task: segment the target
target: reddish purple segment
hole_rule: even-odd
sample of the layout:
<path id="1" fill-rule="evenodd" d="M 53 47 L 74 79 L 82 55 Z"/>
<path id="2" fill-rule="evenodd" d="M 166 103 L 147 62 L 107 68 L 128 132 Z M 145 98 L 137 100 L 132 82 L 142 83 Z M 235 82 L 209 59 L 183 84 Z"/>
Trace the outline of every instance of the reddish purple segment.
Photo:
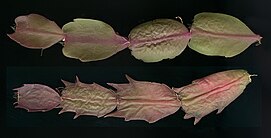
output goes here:
<path id="1" fill-rule="evenodd" d="M 164 84 L 156 83 L 152 82 L 136 81 L 127 76 L 126 76 L 130 83 L 124 84 L 118 84 L 108 83 L 117 89 L 118 99 L 119 103 L 117 106 L 117 111 L 116 111 L 105 116 L 108 117 L 121 117 L 125 118 L 125 121 L 134 120 L 144 120 L 150 123 L 153 123 L 161 119 L 178 111 L 181 106 L 181 102 L 178 99 L 174 91 Z"/>
<path id="2" fill-rule="evenodd" d="M 41 111 L 43 112 L 48 111 L 54 108 L 60 104 L 61 100 L 61 98 L 59 94 L 54 90 L 47 86 L 39 84 L 23 84 L 25 85 L 21 87 L 13 90 L 17 90 L 16 94 L 17 98 L 17 104 L 16 108 L 22 108 L 28 110 L 28 112 L 37 112 Z"/>
<path id="3" fill-rule="evenodd" d="M 64 34 L 60 27 L 54 22 L 49 20 L 46 18 L 40 15 L 36 14 L 31 14 L 24 16 L 20 16 L 15 19 L 16 27 L 15 32 L 12 34 L 8 34 L 9 37 L 21 45 L 27 48 L 36 49 L 45 49 L 64 39 Z"/>
<path id="4" fill-rule="evenodd" d="M 197 124 L 201 119 L 203 117 L 207 115 L 215 110 L 219 111 L 216 113 L 221 113 L 225 107 L 229 105 L 233 101 L 243 92 L 247 85 L 251 82 L 250 75 L 244 70 L 230 70 L 226 71 L 220 72 L 193 81 L 192 84 L 179 88 L 174 89 L 176 93 L 178 93 L 179 97 L 182 102 L 182 108 L 186 114 L 183 119 L 187 119 L 195 117 L 194 124 Z"/>

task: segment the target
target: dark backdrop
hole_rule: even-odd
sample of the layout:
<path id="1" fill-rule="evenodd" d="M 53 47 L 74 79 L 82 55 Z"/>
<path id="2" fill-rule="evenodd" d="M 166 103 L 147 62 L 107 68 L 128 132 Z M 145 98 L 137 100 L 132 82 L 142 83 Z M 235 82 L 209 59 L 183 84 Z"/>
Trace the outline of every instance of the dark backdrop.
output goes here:
<path id="1" fill-rule="evenodd" d="M 56 132 L 53 136 L 69 134 L 80 138 L 83 134 L 92 135 L 117 137 L 158 137 L 162 132 L 165 136 L 174 135 L 181 137 L 187 135 L 217 137 L 266 137 L 269 122 L 268 115 L 270 91 L 269 85 L 271 56 L 270 37 L 270 4 L 263 0 L 236 1 L 194 0 L 168 0 L 164 1 L 146 0 L 132 0 L 128 1 L 120 0 L 73 0 L 59 1 L 55 0 L 33 1 L 2 1 L 0 10 L 1 20 L 1 63 L 3 71 L 1 77 L 2 98 L 1 102 L 2 108 L 1 124 L 9 135 L 20 135 L 39 136 L 48 132 Z M 78 17 L 96 19 L 101 20 L 111 25 L 120 35 L 127 36 L 132 28 L 141 23 L 158 18 L 173 18 L 180 15 L 188 28 L 191 24 L 193 18 L 197 13 L 206 12 L 219 12 L 233 15 L 245 23 L 253 31 L 263 37 L 261 46 L 252 45 L 240 55 L 230 58 L 204 56 L 188 48 L 179 56 L 171 60 L 166 60 L 156 63 L 145 63 L 134 58 L 127 49 L 107 59 L 101 61 L 82 63 L 77 60 L 64 57 L 61 51 L 62 46 L 58 43 L 42 52 L 44 56 L 40 56 L 40 50 L 26 49 L 8 38 L 5 34 L 13 32 L 10 26 L 14 26 L 14 19 L 18 16 L 33 13 L 40 14 L 56 22 L 60 27 Z M 196 79 L 219 71 L 240 68 L 252 73 L 258 74 L 258 77 L 252 78 L 253 82 L 245 89 L 244 93 L 231 104 L 218 116 L 214 112 L 203 118 L 197 126 L 193 126 L 193 119 L 186 120 L 182 119 L 184 114 L 181 110 L 153 124 L 149 124 L 142 121 L 134 121 L 126 122 L 122 119 L 116 118 L 98 118 L 91 116 L 85 116 L 72 120 L 73 113 L 66 113 L 59 115 L 57 109 L 44 113 L 28 113 L 22 109 L 14 109 L 12 105 L 14 101 L 12 88 L 20 87 L 23 83 L 40 83 L 48 85 L 54 88 L 63 86 L 59 80 L 63 78 L 72 82 L 77 74 L 82 81 L 90 83 L 95 82 L 105 86 L 105 82 L 126 82 L 124 75 L 125 73 L 138 80 L 161 82 L 173 87 L 180 87 L 187 84 Z"/>

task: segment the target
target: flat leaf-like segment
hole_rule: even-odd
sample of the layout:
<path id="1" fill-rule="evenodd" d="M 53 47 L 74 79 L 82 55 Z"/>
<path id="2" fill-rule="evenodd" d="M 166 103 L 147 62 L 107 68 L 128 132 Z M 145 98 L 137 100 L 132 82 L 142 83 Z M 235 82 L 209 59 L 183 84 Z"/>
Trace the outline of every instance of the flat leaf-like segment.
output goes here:
<path id="1" fill-rule="evenodd" d="M 243 22 L 236 18 L 232 16 L 224 14 L 218 13 L 211 13 L 206 12 L 197 14 L 194 18 L 194 21 L 191 28 L 192 37 L 188 45 L 192 49 L 202 54 L 210 56 L 219 56 L 232 57 L 238 55 L 246 49 L 253 43 L 257 41 L 261 42 L 260 41 L 262 37 L 253 33 Z"/>
<path id="2" fill-rule="evenodd" d="M 14 89 L 14 90 L 18 91 L 14 94 L 16 94 L 16 98 L 17 100 L 15 108 L 21 108 L 25 109 L 29 112 L 37 112 L 41 111 L 43 112 L 48 111 L 54 108 L 60 104 L 61 100 L 60 95 L 54 90 L 47 86 L 40 84 L 24 84 L 22 87 Z"/>
<path id="3" fill-rule="evenodd" d="M 131 43 L 130 47 L 132 55 L 136 58 L 139 59 L 143 60 L 145 62 L 156 62 L 160 61 L 164 59 L 172 59 L 179 55 L 186 47 L 188 42 L 190 38 L 190 34 L 187 28 L 181 23 L 175 20 L 169 19 L 155 19 L 157 20 L 150 21 L 137 26 L 130 32 L 129 37 Z"/>
<path id="4" fill-rule="evenodd" d="M 136 81 L 126 76 L 130 83 L 126 84 L 118 84 L 108 83 L 112 86 L 117 89 L 118 99 L 117 111 L 116 111 L 105 116 L 108 117 L 108 116 L 117 117 L 123 117 L 126 121 L 133 120 L 144 120 L 150 123 L 156 122 L 160 119 L 165 117 L 176 112 L 180 108 L 181 104 L 173 90 L 164 84 L 154 83 L 152 82 Z"/>
<path id="5" fill-rule="evenodd" d="M 76 83 L 71 83 L 64 81 L 63 82 L 66 86 L 62 92 L 62 96 L 61 96 L 63 100 L 60 105 L 62 109 L 59 113 L 68 112 L 74 112 L 77 114 L 73 117 L 76 118 L 81 115 L 91 115 L 99 117 L 103 116 L 108 113 L 114 110 L 117 104 L 117 102 L 116 97 L 114 92 L 97 84 L 87 84 L 80 82 L 78 78 L 77 79 Z"/>
<path id="6" fill-rule="evenodd" d="M 12 34 L 8 34 L 9 37 L 18 43 L 25 47 L 35 49 L 45 49 L 53 45 L 63 39 L 64 37 L 63 31 L 59 28 L 55 22 L 51 21 L 40 15 L 34 14 L 30 14 L 25 16 L 20 16 L 15 19 L 16 27 L 16 31 Z"/>
<path id="7" fill-rule="evenodd" d="M 210 75 L 206 77 L 193 81 L 192 84 L 179 88 L 174 89 L 175 92 L 179 94 L 182 103 L 182 107 L 186 114 L 183 119 L 187 119 L 195 116 L 195 120 L 194 124 L 198 123 L 202 117 L 203 117 L 215 110 L 218 109 L 218 113 L 222 112 L 222 110 L 239 96 L 251 81 L 250 76 L 245 70 L 229 70 Z"/>
<path id="8" fill-rule="evenodd" d="M 81 60 L 82 62 L 95 61 L 105 59 L 111 56 L 124 49 L 128 46 L 129 42 L 123 37 L 120 36 L 116 34 L 111 26 L 101 21 L 90 19 L 74 19 L 74 22 L 72 22 L 68 23 L 63 26 L 63 31 L 65 32 L 66 36 L 64 45 L 63 50 L 62 49 L 64 55 L 71 58 L 75 58 Z"/>

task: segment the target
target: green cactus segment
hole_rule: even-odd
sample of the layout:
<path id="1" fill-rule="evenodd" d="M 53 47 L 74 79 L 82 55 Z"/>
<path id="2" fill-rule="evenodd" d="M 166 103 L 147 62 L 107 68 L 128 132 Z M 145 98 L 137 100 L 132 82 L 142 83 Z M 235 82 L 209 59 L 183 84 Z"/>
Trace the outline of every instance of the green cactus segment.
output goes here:
<path id="1" fill-rule="evenodd" d="M 253 43 L 261 40 L 262 37 L 253 33 L 243 22 L 236 18 L 232 16 L 224 14 L 218 13 L 213 13 L 203 12 L 205 13 L 200 13 L 195 16 L 191 29 L 192 36 L 188 46 L 192 49 L 202 54 L 210 56 L 219 56 L 232 57 L 238 55 L 246 49 Z"/>
<path id="2" fill-rule="evenodd" d="M 105 59 L 111 56 L 124 49 L 128 46 L 129 42 L 123 37 L 120 36 L 116 34 L 111 26 L 101 21 L 90 19 L 74 19 L 74 22 L 72 22 L 65 24 L 62 28 L 66 35 L 63 49 L 62 50 L 63 54 L 67 57 L 74 58 L 78 59 L 83 62 L 94 61 Z"/>
<path id="3" fill-rule="evenodd" d="M 175 20 L 169 19 L 155 19 L 157 20 L 150 21 L 137 26 L 130 32 L 129 37 L 131 44 L 129 48 L 130 48 L 132 55 L 136 58 L 144 61 L 145 62 L 158 62 L 164 59 L 172 59 L 181 54 L 184 49 L 185 49 L 190 38 L 190 34 L 187 28 L 181 23 Z"/>

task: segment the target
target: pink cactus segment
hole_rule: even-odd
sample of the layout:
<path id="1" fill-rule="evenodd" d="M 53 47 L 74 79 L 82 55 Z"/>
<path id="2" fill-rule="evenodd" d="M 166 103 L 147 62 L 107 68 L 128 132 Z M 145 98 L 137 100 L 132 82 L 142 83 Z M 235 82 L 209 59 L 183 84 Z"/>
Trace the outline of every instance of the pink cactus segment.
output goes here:
<path id="1" fill-rule="evenodd" d="M 29 112 L 39 112 L 39 111 L 43 112 L 48 111 L 54 108 L 60 104 L 61 100 L 61 98 L 59 94 L 54 90 L 47 86 L 40 84 L 24 84 L 24 86 L 15 89 L 13 89 L 17 91 L 16 93 L 15 91 L 17 102 L 13 103 L 18 105 L 14 107 L 17 108 L 21 108 L 25 109 Z"/>
<path id="2" fill-rule="evenodd" d="M 86 84 L 79 81 L 78 77 L 76 77 L 76 82 L 72 83 L 65 81 L 62 80 L 65 85 L 65 87 L 63 91 L 62 92 L 62 97 L 63 101 L 61 103 L 59 107 L 63 108 L 62 109 L 59 114 L 63 113 L 64 112 L 75 112 L 76 114 L 74 117 L 74 119 L 81 115 L 91 115 L 99 117 L 103 116 L 107 114 L 115 109 L 117 104 L 116 94 L 113 91 L 94 83 L 92 84 Z"/>
<path id="3" fill-rule="evenodd" d="M 117 89 L 118 99 L 119 104 L 117 106 L 117 111 L 116 111 L 105 116 L 108 117 L 121 117 L 125 118 L 125 121 L 134 120 L 144 120 L 150 123 L 154 123 L 160 119 L 174 113 L 181 107 L 181 103 L 178 99 L 174 91 L 164 84 L 154 83 L 155 82 L 136 81 L 131 78 L 126 76 L 129 81 L 129 84 L 119 84 L 107 83 Z"/>
<path id="4" fill-rule="evenodd" d="M 244 70 L 229 70 L 227 71 L 219 72 L 197 80 L 193 81 L 192 84 L 179 88 L 174 88 L 174 91 L 179 94 L 179 98 L 181 99 L 183 109 L 186 113 L 183 119 L 188 119 L 192 117 L 195 117 L 194 125 L 198 123 L 202 117 L 203 117 L 215 110 L 218 109 L 218 113 L 222 112 L 222 110 L 239 96 L 245 89 L 247 84 L 251 82 L 250 75 Z"/>
<path id="5" fill-rule="evenodd" d="M 16 26 L 15 31 L 13 34 L 7 34 L 10 38 L 23 46 L 27 48 L 38 49 L 45 49 L 64 39 L 64 34 L 60 27 L 54 22 L 49 20 L 46 18 L 40 15 L 36 14 L 31 14 L 24 16 L 20 16 L 15 19 Z"/>

